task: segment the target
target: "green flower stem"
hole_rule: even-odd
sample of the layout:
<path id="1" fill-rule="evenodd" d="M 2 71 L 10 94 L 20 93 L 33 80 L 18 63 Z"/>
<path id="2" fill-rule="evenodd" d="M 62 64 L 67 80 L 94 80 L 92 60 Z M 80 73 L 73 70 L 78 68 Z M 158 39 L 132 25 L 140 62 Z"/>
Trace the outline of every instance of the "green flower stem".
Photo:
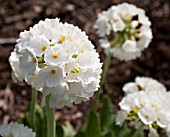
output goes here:
<path id="1" fill-rule="evenodd" d="M 96 111 L 96 109 L 100 94 L 100 90 L 101 90 L 104 83 L 106 74 L 110 63 L 111 57 L 111 53 L 109 52 L 105 61 L 102 73 L 101 77 L 100 86 L 97 92 L 96 93 L 95 99 L 93 103 L 93 108 L 92 109 L 95 113 Z"/>
<path id="2" fill-rule="evenodd" d="M 141 133 L 142 131 L 143 133 L 143 129 L 144 125 L 142 123 L 139 128 L 138 127 L 138 131 L 137 129 L 131 137 L 139 137 Z"/>
<path id="3" fill-rule="evenodd" d="M 31 106 L 31 122 L 33 130 L 35 131 L 36 127 L 36 110 L 37 96 L 37 90 L 34 88 L 32 88 L 32 93 Z"/>
<path id="4" fill-rule="evenodd" d="M 50 108 L 49 106 L 49 102 L 50 98 L 51 95 L 47 95 L 49 96 L 46 96 L 46 110 L 47 124 L 47 137 L 55 137 L 55 109 L 54 108 Z"/>

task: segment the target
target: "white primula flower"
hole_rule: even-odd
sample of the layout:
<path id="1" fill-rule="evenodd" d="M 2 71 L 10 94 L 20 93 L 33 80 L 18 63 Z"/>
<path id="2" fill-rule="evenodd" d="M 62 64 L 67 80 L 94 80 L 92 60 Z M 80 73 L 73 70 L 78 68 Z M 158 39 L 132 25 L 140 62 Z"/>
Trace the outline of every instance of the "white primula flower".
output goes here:
<path id="1" fill-rule="evenodd" d="M 104 11 L 98 15 L 98 18 L 96 22 L 96 26 L 98 35 L 101 37 L 99 40 L 101 47 L 105 48 L 105 52 L 107 55 L 109 51 L 113 56 L 121 60 L 125 60 L 126 61 L 136 59 L 136 58 L 141 56 L 141 52 L 146 48 L 147 48 L 152 39 L 151 23 L 148 18 L 145 14 L 144 10 L 138 8 L 134 5 L 126 3 L 123 3 L 116 6 L 113 6 L 106 11 Z M 112 29 L 110 29 L 110 26 L 112 26 Z"/>
<path id="2" fill-rule="evenodd" d="M 20 68 L 24 74 L 28 75 L 26 76 L 33 75 L 38 65 L 38 62 L 36 56 L 27 48 L 23 49 L 20 51 L 19 62 L 20 60 Z"/>
<path id="3" fill-rule="evenodd" d="M 50 95 L 48 94 L 52 94 L 51 98 L 50 96 L 49 106 L 55 108 L 53 107 L 61 108 L 65 106 L 65 105 L 69 106 L 72 105 L 71 100 L 70 102 L 70 97 L 68 93 L 69 89 L 68 85 L 65 83 L 60 84 L 59 86 L 55 87 L 45 87 L 43 93 L 44 97 L 43 95 L 43 99 L 42 103 L 44 107 L 45 103 L 45 96 Z"/>
<path id="4" fill-rule="evenodd" d="M 126 26 L 122 20 L 118 20 L 117 22 L 113 23 L 112 28 L 113 26 L 113 30 L 116 32 L 119 31 L 123 31 L 124 30 Z"/>
<path id="5" fill-rule="evenodd" d="M 132 93 L 136 93 L 134 92 L 138 91 L 138 87 L 136 83 L 132 82 L 128 82 L 130 83 L 127 83 L 124 85 L 122 90 L 127 94 Z"/>
<path id="6" fill-rule="evenodd" d="M 102 36 L 109 35 L 110 34 L 111 26 L 109 23 L 109 20 L 107 16 L 103 16 L 102 14 L 99 14 L 98 19 L 96 22 L 96 28 L 98 28 L 98 30 L 99 36 L 104 37 Z"/>
<path id="7" fill-rule="evenodd" d="M 56 65 L 67 62 L 68 58 L 69 60 L 69 55 L 67 54 L 63 54 L 63 49 L 59 46 L 63 46 L 59 44 L 58 44 L 54 46 L 49 48 L 46 52 L 44 56 L 44 58 L 45 62 L 49 65 Z"/>
<path id="8" fill-rule="evenodd" d="M 150 108 L 145 107 L 141 109 L 140 110 L 138 113 L 139 118 L 141 119 L 144 124 L 148 125 L 153 123 L 156 119 L 156 115 L 154 110 Z"/>
<path id="9" fill-rule="evenodd" d="M 50 42 L 49 41 L 44 35 L 38 35 L 40 36 L 36 36 L 31 39 L 30 47 L 33 51 L 33 52 L 36 56 L 41 57 L 44 53 L 49 47 Z"/>
<path id="10" fill-rule="evenodd" d="M 38 76 L 39 76 L 39 73 L 40 69 L 37 69 L 34 74 L 34 75 L 29 76 L 25 78 L 25 80 L 28 84 L 29 85 L 30 85 L 34 88 L 39 91 L 42 91 L 43 85 L 41 84 Z"/>
<path id="11" fill-rule="evenodd" d="M 157 123 L 160 127 L 164 128 L 167 127 L 170 122 L 170 119 L 168 118 L 170 118 L 167 114 L 167 113 L 163 111 L 164 112 L 158 112 L 157 117 Z"/>
<path id="12" fill-rule="evenodd" d="M 159 136 L 156 131 L 156 130 L 151 128 L 154 127 L 165 128 L 167 131 L 167 133 L 170 137 L 170 130 L 169 126 L 170 120 L 170 106 L 169 108 L 170 101 L 169 99 L 170 95 L 168 91 L 167 93 L 165 86 L 161 84 L 157 81 L 151 78 L 143 77 L 137 77 L 135 82 L 130 82 L 126 84 L 123 88 L 123 90 L 126 94 L 126 95 L 121 101 L 119 104 L 121 110 L 119 111 L 123 111 L 127 116 L 125 120 L 130 120 L 131 123 L 142 122 L 142 124 L 146 127 L 150 126 L 149 127 L 150 132 L 149 135 L 151 137 L 157 137 Z"/>
<path id="13" fill-rule="evenodd" d="M 108 40 L 106 39 L 99 39 L 99 42 L 102 48 L 109 48 L 110 46 L 110 44 Z"/>
<path id="14" fill-rule="evenodd" d="M 12 68 L 12 78 L 14 82 L 17 82 L 19 79 L 19 81 L 23 81 L 25 77 L 25 75 L 20 68 L 19 55 L 14 51 L 15 52 L 11 52 L 11 56 L 9 57 L 9 61 Z"/>
<path id="15" fill-rule="evenodd" d="M 148 77 L 136 77 L 135 82 L 140 88 L 140 90 L 145 91 L 166 91 L 166 89 L 164 85 L 158 82 L 158 81 Z"/>
<path id="16" fill-rule="evenodd" d="M 39 75 L 39 79 L 41 84 L 48 87 L 56 87 L 63 83 L 64 81 L 64 71 L 62 67 L 58 66 L 48 66 L 40 70 Z"/>
<path id="17" fill-rule="evenodd" d="M 77 27 L 67 23 L 61 23 L 58 18 L 54 19 L 45 19 L 45 21 L 41 21 L 37 24 L 32 27 L 27 31 L 21 32 L 20 37 L 17 41 L 16 47 L 14 51 L 11 55 L 9 59 L 12 70 L 12 76 L 15 81 L 25 79 L 26 82 L 34 88 L 41 91 L 43 95 L 43 99 L 41 103 L 44 105 L 49 105 L 52 107 L 61 108 L 65 106 L 70 106 L 75 103 L 76 104 L 89 100 L 90 98 L 99 87 L 100 80 L 102 71 L 102 63 L 100 63 L 99 55 L 94 48 L 94 46 L 89 40 L 86 34 Z M 47 95 L 50 95 L 50 100 L 49 104 L 45 104 L 45 99 Z"/>
<path id="18" fill-rule="evenodd" d="M 35 137 L 35 133 L 32 131 L 33 130 L 21 124 L 16 123 L 12 123 L 12 121 L 10 124 L 6 125 L 0 125 L 0 136 L 5 137 Z"/>
<path id="19" fill-rule="evenodd" d="M 128 97 L 123 98 L 121 102 L 119 103 L 119 107 L 120 106 L 122 110 L 129 112 L 134 109 L 136 109 L 137 106 L 136 105 L 135 99 L 137 95 L 135 94 L 131 95 L 130 93 L 129 95 L 126 96 Z"/>
<path id="20" fill-rule="evenodd" d="M 137 51 L 136 42 L 137 41 L 130 40 L 126 40 L 124 44 L 123 43 L 122 47 L 125 52 L 133 53 L 131 52 L 136 52 Z"/>
<path id="21" fill-rule="evenodd" d="M 122 126 L 123 123 L 127 117 L 127 113 L 124 111 L 118 111 L 116 117 L 116 125 L 118 125 Z"/>
<path id="22" fill-rule="evenodd" d="M 166 91 L 166 89 L 164 85 L 160 83 L 156 80 L 148 77 L 136 77 L 135 80 L 135 82 L 131 82 L 127 83 L 123 86 L 123 91 L 127 93 L 126 94 L 137 92 L 142 91 L 150 92 L 151 91 Z"/>

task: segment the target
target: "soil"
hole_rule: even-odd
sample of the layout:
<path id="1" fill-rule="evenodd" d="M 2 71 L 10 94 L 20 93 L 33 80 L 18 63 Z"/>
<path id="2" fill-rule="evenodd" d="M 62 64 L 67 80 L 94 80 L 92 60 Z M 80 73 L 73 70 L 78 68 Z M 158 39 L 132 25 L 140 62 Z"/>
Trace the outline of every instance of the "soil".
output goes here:
<path id="1" fill-rule="evenodd" d="M 17 118 L 22 117 L 28 103 L 31 97 L 31 87 L 27 86 L 27 84 L 23 82 L 18 83 L 14 83 L 11 78 L 11 69 L 8 60 L 10 53 L 14 48 L 16 39 L 19 37 L 19 33 L 24 30 L 28 30 L 30 26 L 32 26 L 40 20 L 44 20 L 46 18 L 52 18 L 59 17 L 62 22 L 72 23 L 85 31 L 101 56 L 103 62 L 105 58 L 105 55 L 98 42 L 98 38 L 95 32 L 94 24 L 98 14 L 103 10 L 108 9 L 111 5 L 126 2 L 132 3 L 144 9 L 152 22 L 152 28 L 154 37 L 149 47 L 143 52 L 141 57 L 135 60 L 126 62 L 120 61 L 116 58 L 112 58 L 101 96 L 102 97 L 103 93 L 107 93 L 111 97 L 113 104 L 113 108 L 115 112 L 118 108 L 118 104 L 122 97 L 123 96 L 122 87 L 126 82 L 133 81 L 136 76 L 145 76 L 152 77 L 158 80 L 166 86 L 169 91 L 170 89 L 170 18 L 170 0 L 96 0 L 56 0 L 58 1 L 50 0 L 46 1 L 38 0 L 29 0 L 25 1 L 21 0 L 0 0 L 0 123 L 7 123 L 11 121 L 15 121 Z M 73 124 L 76 130 L 80 128 L 87 114 L 87 112 L 91 107 L 92 99 L 91 101 L 76 105 L 70 108 L 66 107 L 60 110 L 56 110 L 56 120 L 62 123 L 68 120 Z M 102 99 L 98 106 L 99 110 L 102 106 Z M 39 94 L 39 99 L 41 98 L 41 94 Z"/>

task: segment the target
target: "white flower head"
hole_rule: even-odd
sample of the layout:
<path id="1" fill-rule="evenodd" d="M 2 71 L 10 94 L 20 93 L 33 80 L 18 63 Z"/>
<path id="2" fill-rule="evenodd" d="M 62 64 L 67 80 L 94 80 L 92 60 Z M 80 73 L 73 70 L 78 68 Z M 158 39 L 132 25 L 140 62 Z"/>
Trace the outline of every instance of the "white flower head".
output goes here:
<path id="1" fill-rule="evenodd" d="M 27 127 L 21 124 L 15 123 L 11 122 L 13 123 L 11 123 L 7 125 L 0 125 L 0 136 L 5 137 L 11 136 L 14 137 L 35 137 L 35 133 L 31 130 L 33 129 L 30 129 Z"/>
<path id="2" fill-rule="evenodd" d="M 169 132 L 170 114 L 169 103 L 170 105 L 169 95 L 170 95 L 167 91 L 164 85 L 161 84 L 157 81 L 151 78 L 145 77 L 137 77 L 134 82 L 130 82 L 126 84 L 123 88 L 123 91 L 127 94 L 123 98 L 119 104 L 121 110 L 119 111 L 123 111 L 126 115 L 126 119 L 129 120 L 134 123 L 138 122 L 142 122 L 143 125 L 148 126 L 150 131 L 149 134 L 150 137 L 157 137 L 159 136 L 157 132 L 156 131 L 155 127 L 164 128 L 167 130 L 167 134 L 169 137 Z M 120 113 L 117 117 L 119 117 Z M 120 120 L 118 120 L 121 124 Z"/>
<path id="3" fill-rule="evenodd" d="M 65 106 L 70 106 L 75 103 L 76 104 L 89 100 L 97 89 L 98 89 L 101 76 L 102 68 L 102 63 L 100 63 L 99 55 L 94 48 L 94 46 L 89 40 L 86 34 L 77 27 L 70 24 L 66 23 L 59 22 L 58 18 L 54 19 L 46 19 L 31 27 L 29 31 L 25 31 L 20 34 L 20 37 L 17 41 L 16 47 L 14 51 L 11 55 L 9 59 L 12 69 L 12 76 L 15 81 L 25 79 L 26 82 L 33 87 L 39 90 L 43 93 L 43 97 L 42 104 L 47 105 L 51 107 L 61 108 Z M 50 100 L 49 104 L 45 104 L 45 97 L 50 94 Z"/>
<path id="4" fill-rule="evenodd" d="M 105 53 L 112 52 L 113 56 L 118 58 L 118 59 L 127 61 L 135 59 L 141 56 L 141 52 L 146 48 L 147 48 L 152 39 L 151 23 L 148 18 L 145 14 L 144 10 L 138 8 L 134 5 L 126 3 L 123 3 L 116 6 L 113 6 L 106 11 L 104 11 L 98 15 L 98 20 L 97 18 L 96 24 L 97 32 L 100 37 L 99 41 L 102 47 L 106 50 Z M 110 28 L 111 25 L 111 30 Z M 115 39 L 110 39 L 113 38 Z"/>

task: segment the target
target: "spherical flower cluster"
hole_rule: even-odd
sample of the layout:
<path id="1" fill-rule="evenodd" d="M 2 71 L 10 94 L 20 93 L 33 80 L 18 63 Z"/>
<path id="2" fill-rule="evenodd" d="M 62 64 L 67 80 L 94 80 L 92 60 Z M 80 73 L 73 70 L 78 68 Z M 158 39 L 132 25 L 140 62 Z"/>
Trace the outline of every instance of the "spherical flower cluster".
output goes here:
<path id="1" fill-rule="evenodd" d="M 146 48 L 147 48 L 152 38 L 152 34 L 150 26 L 151 26 L 151 23 L 148 18 L 145 14 L 145 11 L 139 8 L 138 8 L 134 5 L 126 3 L 123 3 L 117 6 L 113 6 L 106 11 L 104 11 L 98 15 L 98 18 L 96 22 L 95 26 L 98 30 L 98 34 L 100 38 L 99 43 L 100 41 L 101 47 L 105 48 L 107 54 L 109 51 L 114 56 L 121 60 L 126 60 L 124 61 L 135 59 L 140 56 L 142 51 Z"/>
<path id="2" fill-rule="evenodd" d="M 170 99 L 170 93 L 166 91 L 166 88 L 157 81 L 152 79 L 141 77 L 142 78 L 137 77 L 136 79 L 136 83 L 129 83 L 125 85 L 136 84 L 138 83 L 139 87 L 139 89 L 134 88 L 134 87 L 130 89 L 130 91 L 134 90 L 134 92 L 126 95 L 119 104 L 121 110 L 119 111 L 116 120 L 117 125 L 122 125 L 122 123 L 126 120 L 136 122 L 141 122 L 145 125 L 150 129 L 150 135 L 155 133 L 156 135 L 156 129 L 159 128 L 165 128 L 167 131 L 168 137 L 170 137 L 170 102 L 169 97 Z M 139 90 L 142 86 L 143 90 Z"/>
<path id="3" fill-rule="evenodd" d="M 99 85 L 102 63 L 100 63 L 99 55 L 94 48 L 94 46 L 89 40 L 85 33 L 80 30 L 79 28 L 67 23 L 62 23 L 57 19 L 46 19 L 45 21 L 41 21 L 37 24 L 30 28 L 29 31 L 25 31 L 20 33 L 20 37 L 17 42 L 14 52 L 12 52 L 9 59 L 12 69 L 12 76 L 15 81 L 19 80 L 20 81 L 24 79 L 29 84 L 39 90 L 43 92 L 44 97 L 42 102 L 45 106 L 45 96 L 51 94 L 50 102 L 49 103 L 50 107 L 54 107 L 61 108 L 66 105 L 70 106 L 74 103 L 79 103 L 83 101 L 89 100 L 89 99 L 99 87 Z"/>
<path id="4" fill-rule="evenodd" d="M 7 125 L 0 125 L 0 136 L 5 137 L 35 137 L 35 134 L 32 130 L 32 129 L 27 128 L 29 127 L 24 127 L 24 125 L 16 123 L 11 123 Z"/>

